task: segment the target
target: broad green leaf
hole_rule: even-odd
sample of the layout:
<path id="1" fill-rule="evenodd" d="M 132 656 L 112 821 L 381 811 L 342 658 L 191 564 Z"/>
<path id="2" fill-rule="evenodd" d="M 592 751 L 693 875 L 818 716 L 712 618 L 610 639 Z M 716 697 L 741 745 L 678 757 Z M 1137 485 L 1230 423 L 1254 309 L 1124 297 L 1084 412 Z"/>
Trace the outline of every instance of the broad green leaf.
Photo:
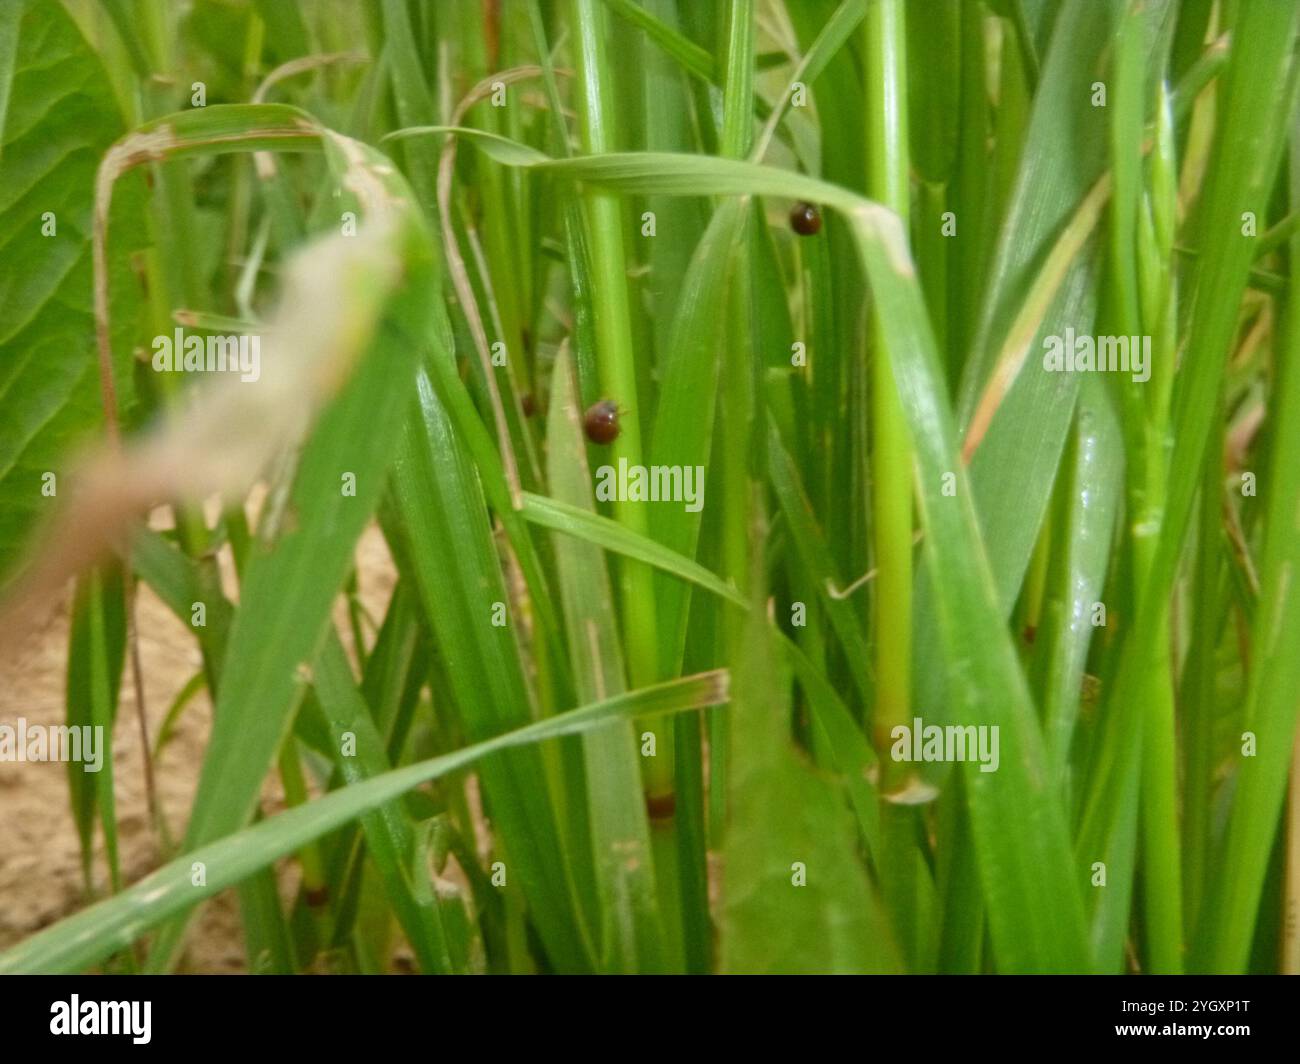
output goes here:
<path id="1" fill-rule="evenodd" d="M 95 355 L 90 233 L 96 170 L 101 157 L 123 127 L 103 67 L 60 3 L 14 0 L 0 6 L 0 273 L 0 587 L 12 576 L 35 523 L 49 513 L 57 497 L 67 494 L 70 452 L 103 427 L 100 378 Z M 132 406 L 129 348 L 124 343 L 139 293 L 126 259 L 140 241 L 138 187 L 131 186 L 117 202 L 118 235 L 110 262 L 121 308 L 117 352 L 112 368 L 119 408 L 126 413 Z"/>
<path id="2" fill-rule="evenodd" d="M 852 825 L 837 787 L 821 776 L 793 749 L 788 736 L 790 682 L 761 613 L 754 610 L 747 623 L 745 660 L 737 666 L 733 694 L 728 806 L 730 815 L 724 848 L 725 876 L 720 923 L 720 968 L 725 973 L 837 973 L 897 971 L 898 961 L 877 901 L 854 854 Z"/>

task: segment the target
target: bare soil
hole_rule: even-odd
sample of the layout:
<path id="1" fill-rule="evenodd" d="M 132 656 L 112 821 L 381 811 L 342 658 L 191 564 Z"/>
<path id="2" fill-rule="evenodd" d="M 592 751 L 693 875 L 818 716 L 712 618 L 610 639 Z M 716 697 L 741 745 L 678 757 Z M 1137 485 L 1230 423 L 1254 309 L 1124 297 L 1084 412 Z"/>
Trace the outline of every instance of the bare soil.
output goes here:
<path id="1" fill-rule="evenodd" d="M 0 762 L 0 951 L 87 904 L 78 839 L 68 800 L 67 765 L 60 763 Z M 0 721 L 13 724 L 21 716 L 31 725 L 54 726 L 65 722 L 65 682 L 72 587 L 41 616 L 32 616 L 26 636 L 18 645 L 0 648 Z M 162 848 L 148 818 L 143 757 L 135 694 L 128 670 L 124 677 L 113 739 L 113 766 L 122 877 L 128 885 L 159 865 Z M 155 737 L 175 697 L 202 665 L 194 634 L 145 586 L 139 587 L 137 608 L 149 735 Z M 183 835 L 210 731 L 211 703 L 203 690 L 191 702 L 154 767 L 159 801 L 173 839 Z M 228 890 L 202 906 L 191 928 L 183 970 L 206 973 L 239 972 L 246 966 L 236 896 Z M 395 580 L 391 559 L 378 529 L 370 528 L 358 546 L 360 596 L 372 617 L 382 617 Z M 102 837 L 97 837 L 93 888 L 101 895 L 107 890 L 108 875 Z M 272 781 L 263 794 L 263 808 L 269 813 L 282 806 L 282 796 Z M 291 861 L 279 870 L 286 898 L 297 882 Z M 346 645 L 350 642 L 344 625 L 339 628 Z"/>

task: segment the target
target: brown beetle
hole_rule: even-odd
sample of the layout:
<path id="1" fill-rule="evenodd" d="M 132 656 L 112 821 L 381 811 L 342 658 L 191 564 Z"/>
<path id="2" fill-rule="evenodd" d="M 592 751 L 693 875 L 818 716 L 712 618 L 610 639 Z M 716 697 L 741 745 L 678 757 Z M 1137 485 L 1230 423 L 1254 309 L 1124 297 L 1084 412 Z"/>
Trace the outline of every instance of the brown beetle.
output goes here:
<path id="1" fill-rule="evenodd" d="M 598 444 L 609 444 L 619 435 L 618 408 L 615 402 L 609 399 L 601 399 L 588 408 L 584 416 L 584 430 L 589 440 Z"/>
<path id="2" fill-rule="evenodd" d="M 811 203 L 802 200 L 793 206 L 790 213 L 790 223 L 795 232 L 803 236 L 811 236 L 816 234 L 820 231 L 822 222 L 820 213 L 817 207 Z"/>

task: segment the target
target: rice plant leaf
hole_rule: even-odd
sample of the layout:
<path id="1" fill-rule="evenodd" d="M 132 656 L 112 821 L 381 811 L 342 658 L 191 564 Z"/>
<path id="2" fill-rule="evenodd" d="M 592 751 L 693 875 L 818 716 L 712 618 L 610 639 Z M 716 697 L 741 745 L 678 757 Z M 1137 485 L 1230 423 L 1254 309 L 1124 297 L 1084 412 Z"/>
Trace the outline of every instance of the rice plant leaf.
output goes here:
<path id="1" fill-rule="evenodd" d="M 262 869 L 239 885 L 240 918 L 243 928 L 248 970 L 254 975 L 296 975 L 298 967 L 290 931 L 280 904 L 278 884 L 270 869 Z"/>
<path id="2" fill-rule="evenodd" d="M 79 578 L 74 596 L 70 628 L 66 691 L 67 724 L 72 727 L 90 726 L 94 724 L 96 700 L 108 695 L 107 729 L 101 734 L 110 740 L 116 712 L 125 657 L 127 620 L 122 567 L 109 564 L 94 574 L 95 587 L 90 576 Z M 80 843 L 84 880 L 90 888 L 95 816 L 98 804 L 99 775 L 88 774 L 80 762 L 68 762 L 68 777 L 70 801 Z M 100 671 L 106 692 L 96 693 L 96 675 Z M 103 756 L 111 759 L 111 743 L 106 741 Z M 100 644 L 100 662 L 95 656 L 96 643 Z"/>
<path id="3" fill-rule="evenodd" d="M 769 433 L 768 450 L 769 470 L 775 495 L 791 528 L 793 549 L 799 554 L 804 568 L 815 581 L 817 594 L 850 661 L 860 666 L 854 670 L 854 681 L 858 686 L 865 705 L 870 699 L 870 688 L 866 671 L 870 658 L 866 637 L 853 604 L 847 599 L 835 597 L 830 591 L 842 585 L 825 539 L 798 478 L 798 473 L 776 429 L 773 425 Z"/>
<path id="4" fill-rule="evenodd" d="M 581 538 L 628 557 L 643 561 L 659 569 L 704 588 L 737 605 L 748 606 L 744 596 L 710 570 L 656 542 L 629 530 L 613 520 L 554 499 L 525 493 L 523 515 L 528 521 Z"/>
<path id="5" fill-rule="evenodd" d="M 817 80 L 831 61 L 847 43 L 865 15 L 868 0 L 843 0 L 826 22 L 804 57 L 801 78 L 810 83 Z"/>
<path id="6" fill-rule="evenodd" d="M 1261 211 L 1279 156 L 1277 135 L 1294 105 L 1291 46 L 1295 34 L 1297 10 L 1290 5 L 1244 5 L 1238 12 L 1210 176 L 1199 206 L 1198 232 L 1211 234 L 1218 253 L 1199 260 L 1187 330 L 1190 342 L 1183 361 L 1195 371 L 1181 374 L 1176 386 L 1172 430 L 1174 441 L 1164 519 L 1150 574 L 1139 593 L 1136 618 L 1120 651 L 1118 670 L 1108 700 L 1102 761 L 1092 773 L 1078 840 L 1081 851 L 1101 860 L 1116 845 L 1129 803 L 1128 775 L 1137 770 L 1133 753 L 1140 748 L 1140 715 L 1125 711 L 1141 690 L 1160 626 L 1153 620 L 1162 614 L 1177 572 L 1224 373 L 1226 357 L 1237 322 L 1237 309 L 1251 263 L 1251 242 L 1240 235 L 1242 209 Z M 1276 85 L 1287 84 L 1289 92 L 1278 95 Z M 1205 964 L 1206 953 L 1192 961 Z"/>
<path id="7" fill-rule="evenodd" d="M 379 341 L 358 370 L 356 381 L 324 415 L 304 453 L 290 504 L 300 524 L 276 543 L 273 551 L 252 558 L 242 588 L 240 612 L 236 613 L 214 713 L 214 725 L 186 835 L 186 848 L 193 848 L 238 828 L 252 816 L 262 779 L 292 722 L 292 713 L 302 693 L 305 676 L 320 647 L 328 623 L 330 603 L 347 574 L 352 548 L 379 498 L 388 452 L 397 441 L 379 430 L 374 418 L 382 412 L 389 422 L 400 423 L 393 381 L 407 378 L 411 364 L 410 349 L 390 336 Z M 356 496 L 341 494 L 341 478 L 345 472 L 356 476 Z M 157 949 L 158 963 L 165 964 L 174 941 L 169 935 Z"/>
<path id="8" fill-rule="evenodd" d="M 1061 534 L 1063 546 L 1041 628 L 1041 645 L 1045 647 L 1043 685 L 1045 730 L 1052 774 L 1063 787 L 1073 735 L 1082 701 L 1082 687 L 1089 646 L 1097 630 L 1093 623 L 1094 605 L 1101 601 L 1118 514 L 1124 466 L 1120 427 L 1104 386 L 1094 380 L 1083 384 L 1070 451 L 1072 460 L 1062 472 L 1070 478 Z"/>
<path id="9" fill-rule="evenodd" d="M 403 805 L 392 800 L 361 816 L 370 856 L 375 863 L 390 902 L 425 973 L 465 971 L 465 957 L 452 958 L 437 899 L 420 895 L 428 883 L 427 865 L 416 864 L 416 832 Z M 343 648 L 336 635 L 330 632 L 313 668 L 313 683 L 332 738 L 332 750 L 339 751 L 337 763 L 348 786 L 379 777 L 391 770 L 384 742 L 374 723 L 371 712 L 358 690 Z"/>
<path id="10" fill-rule="evenodd" d="M 943 380 L 920 293 L 907 268 L 891 259 L 886 250 L 872 243 L 866 218 L 854 217 L 868 274 L 882 311 L 898 385 L 916 449 L 921 520 L 925 533 L 924 545 L 936 586 L 936 615 L 947 649 L 956 722 L 964 726 L 998 726 L 1006 748 L 1017 753 L 992 774 L 966 762 L 966 784 L 997 965 L 1003 971 L 1085 971 L 1088 965 L 1079 882 L 1066 838 L 1064 811 L 1048 785 L 1044 744 L 1030 695 L 1002 621 L 1002 611 L 980 535 L 969 483 L 961 471 L 955 428 L 946 406 Z M 945 476 L 956 470 L 956 498 L 941 493 Z"/>
<path id="11" fill-rule="evenodd" d="M 105 588 L 105 574 L 98 569 L 89 573 L 87 609 L 90 724 L 103 738 L 99 754 L 103 762 L 95 777 L 96 801 L 100 814 L 111 890 L 117 893 L 122 886 L 114 778 L 114 749 L 113 736 L 118 694 L 114 679 L 120 679 L 120 665 L 115 666 L 115 654 L 120 652 L 120 645 L 111 644 L 115 610 L 124 610 L 125 602 L 120 600 L 115 607 Z M 69 766 L 74 769 L 85 766 Z"/>
<path id="12" fill-rule="evenodd" d="M 408 813 L 397 803 L 388 803 L 361 818 L 372 857 L 386 894 L 424 971 L 438 973 L 464 969 L 464 957 L 453 960 L 448 950 L 437 901 L 419 898 L 420 868 L 410 863 L 417 841 Z M 310 671 L 329 739 L 328 749 L 344 779 L 351 784 L 386 772 L 390 766 L 383 739 L 364 699 L 358 691 L 337 636 L 330 632 Z M 190 622 L 193 602 L 205 604 L 205 625 L 198 630 L 205 647 L 204 661 L 223 662 L 232 609 L 227 599 L 206 586 L 199 565 L 152 531 L 136 536 L 133 555 L 136 569 L 183 623 Z M 186 692 L 182 692 L 156 738 L 160 749 L 185 702 Z M 241 900 L 258 897 L 252 881 L 244 885 Z M 260 912 L 270 913 L 270 899 L 260 898 Z M 197 688 L 204 676 L 200 672 L 186 689 Z M 344 738 L 350 734 L 351 753 L 344 754 Z M 377 643 L 373 663 L 381 650 Z"/>
<path id="13" fill-rule="evenodd" d="M 476 411 L 468 390 L 457 371 L 454 357 L 435 357 L 425 363 L 437 396 L 451 420 L 477 471 L 480 484 L 489 504 L 501 520 L 524 575 L 541 635 L 551 648 L 552 663 L 565 689 L 572 689 L 560 641 L 561 626 L 540 556 L 523 520 L 512 503 L 501 458 L 486 427 Z M 449 333 L 437 332 L 437 341 L 450 343 Z"/>
<path id="14" fill-rule="evenodd" d="M 418 595 L 446 670 L 465 732 L 472 741 L 526 723 L 534 714 L 508 615 L 504 626 L 493 625 L 492 614 L 508 600 L 478 478 L 425 369 L 416 378 L 416 400 L 411 406 L 391 481 L 400 525 L 398 558 Z M 586 970 L 590 965 L 588 945 L 578 923 L 575 897 L 566 872 L 565 847 L 542 752 L 527 749 L 502 755 L 483 765 L 482 776 L 498 832 L 502 835 L 551 958 L 560 971 Z M 449 335 L 435 333 L 433 359 L 453 357 Z"/>
<path id="15" fill-rule="evenodd" d="M 241 881 L 272 862 L 422 784 L 474 764 L 491 755 L 567 735 L 579 734 L 614 720 L 674 713 L 722 704 L 729 697 L 726 671 L 713 671 L 630 692 L 507 732 L 454 752 L 391 771 L 281 813 L 172 860 L 119 895 L 88 908 L 31 937 L 0 956 L 0 973 L 75 973 L 131 943 L 152 926 Z M 205 883 L 195 886 L 191 864 L 197 860 L 210 870 Z"/>
<path id="16" fill-rule="evenodd" d="M 388 134 L 383 139 L 384 144 L 419 137 L 454 133 L 469 138 L 488 156 L 506 165 L 517 166 L 530 166 L 546 162 L 550 157 L 538 150 L 520 142 L 490 131 L 466 127 L 435 125 L 405 127 Z"/>
<path id="17" fill-rule="evenodd" d="M 1194 966 L 1212 972 L 1238 972 L 1245 969 L 1259 912 L 1264 877 L 1284 797 L 1297 727 L 1296 689 L 1300 689 L 1300 655 L 1295 654 L 1294 634 L 1300 627 L 1300 594 L 1295 577 L 1300 568 L 1300 422 L 1285 413 L 1300 405 L 1300 277 L 1292 276 L 1280 357 L 1279 380 L 1272 404 L 1278 426 L 1272 460 L 1271 483 L 1265 493 L 1264 551 L 1260 573 L 1261 597 L 1252 633 L 1253 658 L 1244 716 L 1246 727 L 1255 734 L 1257 756 L 1240 758 L 1232 809 L 1207 901 L 1201 914 Z M 1290 201 L 1293 208 L 1300 199 L 1300 139 L 1291 115 Z M 1300 239 L 1291 239 L 1292 262 L 1300 261 Z"/>
<path id="18" fill-rule="evenodd" d="M 665 939 L 657 907 L 654 863 L 640 778 L 639 754 L 632 724 L 623 720 L 591 731 L 582 737 L 592 838 L 604 925 L 601 929 L 603 969 L 626 972 L 663 970 Z M 577 696 L 583 703 L 621 694 L 626 684 L 611 586 L 601 550 L 580 540 L 556 534 L 555 550 Z M 590 512 L 594 503 L 571 360 L 564 352 L 553 367 L 548 426 L 548 479 L 552 492 L 571 505 Z"/>
<path id="19" fill-rule="evenodd" d="M 744 230 L 746 207 L 738 201 L 727 201 L 717 209 L 691 259 L 661 364 L 661 386 L 649 443 L 647 464 L 707 469 L 712 449 L 725 315 L 717 313 L 728 292 L 733 258 Z M 656 580 L 656 619 L 661 631 L 661 666 L 670 674 L 678 670 L 685 642 L 689 599 L 686 585 L 660 578 Z M 651 507 L 649 527 L 652 538 L 687 558 L 695 554 L 702 514 L 683 507 Z"/>
<path id="20" fill-rule="evenodd" d="M 711 81 L 718 81 L 717 64 L 710 53 L 670 26 L 647 11 L 645 7 L 632 0 L 603 0 L 610 10 L 640 28 L 687 71 L 696 76 Z"/>
<path id="21" fill-rule="evenodd" d="M 959 424 L 969 427 L 1002 346 L 1048 254 L 1103 171 L 1106 158 L 1108 128 L 1106 109 L 1093 107 L 1087 93 L 1080 92 L 1110 41 L 1110 28 L 1087 0 L 1068 0 L 1058 17 L 1035 99 L 1020 168 L 986 284 L 975 347 L 958 396 Z M 1012 385 L 976 452 L 970 470 L 1002 603 L 1009 612 L 1038 531 L 1067 434 L 1077 394 L 1079 376 L 1044 372 L 1036 355 L 1039 337 L 1060 334 L 1068 324 L 1080 332 L 1090 329 L 1094 300 L 1086 253 L 1074 259 L 1053 301 L 1039 308 L 1026 368 Z M 1145 16 L 1154 20 L 1163 4 L 1151 4 Z"/>
<path id="22" fill-rule="evenodd" d="M 961 69 L 960 0 L 938 0 L 927 8 L 924 17 L 908 17 L 906 21 L 910 154 L 922 179 L 933 182 L 946 182 L 955 163 L 960 129 L 960 81 Z"/>
<path id="23" fill-rule="evenodd" d="M 820 123 L 819 165 L 809 170 L 848 188 L 865 188 L 865 159 L 864 84 L 862 61 L 861 34 L 850 34 L 847 44 L 831 55 L 814 76 L 808 75 L 803 79 L 812 90 L 818 103 Z M 834 0 L 807 0 L 786 7 L 799 41 L 811 53 L 833 17 Z M 860 280 L 853 277 L 852 282 L 835 285 L 836 302 L 861 299 Z M 848 246 L 838 237 L 832 237 L 837 258 Z"/>
<path id="24" fill-rule="evenodd" d="M 234 609 L 221 590 L 218 577 L 207 564 L 191 559 L 157 532 L 146 530 L 137 533 L 132 545 L 131 559 L 134 570 L 183 624 L 192 625 L 195 604 L 202 604 L 204 611 L 204 624 L 194 629 L 204 651 L 205 671 L 210 665 L 218 670 L 224 661 Z M 210 683 L 214 690 L 220 677 L 219 670 Z"/>
<path id="25" fill-rule="evenodd" d="M 870 780 L 877 758 L 833 684 L 791 639 L 779 632 L 781 646 L 812 705 L 816 726 L 826 734 L 831 759 L 849 789 L 868 850 L 874 849 L 878 830 L 877 797 Z M 750 603 L 734 587 L 703 566 L 611 520 L 550 499 L 525 493 L 523 515 L 530 521 L 609 550 L 644 562 L 661 572 L 682 579 L 746 610 Z"/>

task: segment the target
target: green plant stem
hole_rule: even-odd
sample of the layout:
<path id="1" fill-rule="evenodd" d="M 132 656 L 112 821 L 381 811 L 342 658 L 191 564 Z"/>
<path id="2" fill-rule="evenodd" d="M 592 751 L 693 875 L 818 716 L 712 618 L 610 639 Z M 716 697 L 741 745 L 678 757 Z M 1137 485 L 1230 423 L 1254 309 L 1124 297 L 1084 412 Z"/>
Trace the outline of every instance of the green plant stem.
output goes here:
<path id="1" fill-rule="evenodd" d="M 748 217 L 738 249 L 726 312 L 726 343 L 721 366 L 719 407 L 720 433 L 713 450 L 718 459 L 722 499 L 721 550 L 723 572 L 738 589 L 751 586 L 749 519 L 751 504 L 750 456 L 752 423 L 756 414 L 752 376 L 749 225 Z M 730 6 L 726 29 L 724 69 L 724 108 L 721 153 L 728 158 L 741 159 L 748 154 L 752 133 L 752 116 L 755 15 L 753 0 L 738 0 Z M 725 808 L 730 790 L 731 719 L 718 711 L 709 716 L 711 833 L 715 847 L 725 832 Z M 743 626 L 733 622 L 721 644 L 728 661 L 735 663 L 744 660 Z M 736 617 L 725 606 L 721 615 Z"/>
<path id="2" fill-rule="evenodd" d="M 878 312 L 872 311 L 874 354 L 871 383 L 871 507 L 877 576 L 872 600 L 877 692 L 873 727 L 882 765 L 882 792 L 887 794 L 902 783 L 901 773 L 888 754 L 892 727 L 909 723 L 911 710 L 912 542 L 912 461 L 910 441 Z M 868 196 L 895 211 L 906 225 L 909 207 L 904 10 L 900 0 L 874 0 L 869 4 L 865 25 L 867 108 Z"/>
<path id="3" fill-rule="evenodd" d="M 96 568 L 89 575 L 89 602 L 91 666 L 90 670 L 92 722 L 102 736 L 111 737 L 113 726 L 113 693 L 111 687 L 105 619 L 104 582 L 102 572 Z M 98 789 L 98 802 L 102 815 L 106 857 L 110 876 L 110 888 L 113 893 L 121 892 L 123 886 L 119 857 L 115 800 L 112 743 L 105 741 L 101 753 L 103 764 L 96 778 Z"/>
<path id="4" fill-rule="evenodd" d="M 641 418 L 626 279 L 627 270 L 619 197 L 607 191 L 587 188 L 583 194 L 592 265 L 597 370 L 603 394 L 620 405 L 620 433 L 609 448 L 609 462 L 616 466 L 623 459 L 632 467 L 642 460 Z M 576 33 L 576 57 L 580 131 L 584 150 L 593 154 L 617 150 L 614 123 L 616 100 L 607 47 L 606 12 L 599 0 L 572 0 L 571 12 Z M 653 576 L 649 567 L 622 559 L 618 567 L 621 612 L 630 683 L 636 687 L 652 682 L 657 673 L 657 644 Z M 657 724 L 657 756 L 643 759 L 647 792 L 654 797 L 673 793 L 673 739 L 669 720 Z M 648 525 L 644 503 L 618 500 L 613 509 L 618 520 L 634 532 L 646 533 Z"/>
<path id="5" fill-rule="evenodd" d="M 876 690 L 873 729 L 880 765 L 880 791 L 885 800 L 881 817 L 884 860 L 883 891 L 904 956 L 914 970 L 922 953 L 920 909 L 920 867 L 915 842 L 914 810 L 887 801 L 919 784 L 909 765 L 898 763 L 889 755 L 894 727 L 911 725 L 911 689 L 913 548 L 911 444 L 879 311 L 873 308 L 871 319 L 874 352 L 870 379 L 871 491 L 870 502 L 877 574 L 872 603 Z M 867 195 L 897 213 L 906 233 L 910 214 L 905 15 L 902 0 L 871 0 L 865 18 Z"/>
<path id="6" fill-rule="evenodd" d="M 1144 206 L 1141 176 L 1143 113 L 1143 31 L 1140 14 L 1132 8 L 1122 11 L 1117 28 L 1110 131 L 1114 189 L 1111 201 L 1111 288 L 1114 313 L 1120 335 L 1151 335 L 1151 380 L 1141 385 L 1129 385 L 1123 390 L 1135 440 L 1129 494 L 1136 586 L 1144 588 L 1151 574 L 1164 516 L 1168 406 L 1175 357 L 1172 234 L 1164 222 L 1157 228 Z M 1176 975 L 1182 971 L 1182 872 L 1177 810 L 1176 745 L 1168 605 L 1162 602 L 1144 683 L 1140 784 L 1141 861 L 1148 972 Z M 1152 196 L 1159 211 L 1172 218 L 1174 207 L 1172 123 L 1167 97 L 1161 96 L 1158 141 L 1151 158 Z"/>

